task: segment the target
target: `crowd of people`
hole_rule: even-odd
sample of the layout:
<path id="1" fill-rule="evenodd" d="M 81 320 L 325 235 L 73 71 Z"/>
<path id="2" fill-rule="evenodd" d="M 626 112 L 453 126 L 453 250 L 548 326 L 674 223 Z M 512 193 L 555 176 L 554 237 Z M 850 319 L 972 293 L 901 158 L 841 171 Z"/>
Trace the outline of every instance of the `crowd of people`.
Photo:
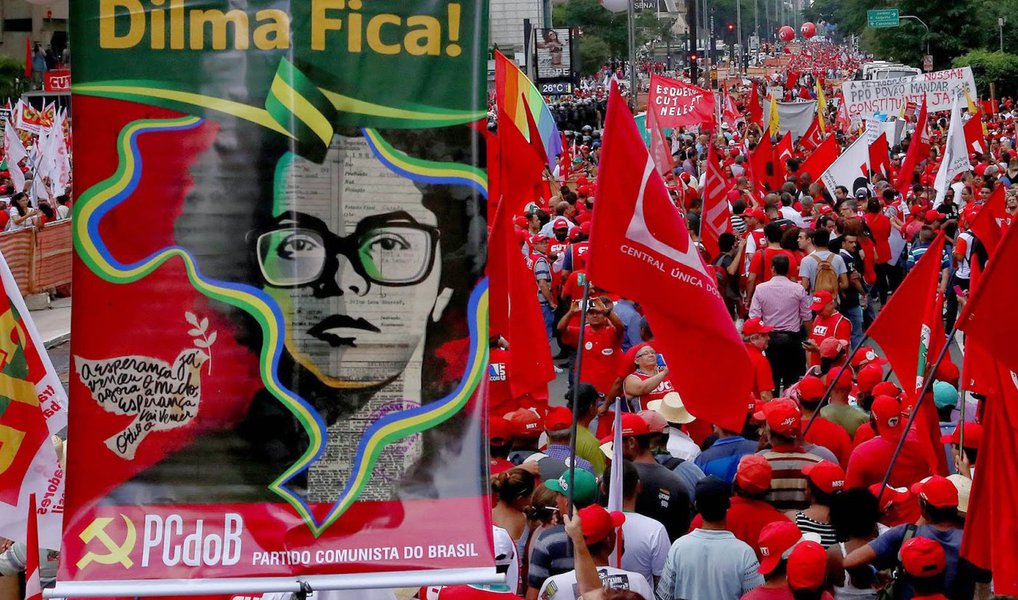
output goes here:
<path id="1" fill-rule="evenodd" d="M 945 331 L 950 331 L 967 296 L 972 271 L 985 265 L 988 250 L 969 225 L 996 192 L 1004 195 L 1005 212 L 996 219 L 1003 229 L 1018 213 L 1018 158 L 1012 101 L 1004 98 L 995 112 L 982 114 L 987 134 L 968 171 L 954 180 L 938 202 L 934 184 L 947 135 L 947 119 L 930 115 L 931 154 L 906 174 L 899 173 L 910 144 L 919 135 L 913 118 L 902 142 L 890 146 L 891 173 L 874 172 L 854 189 L 829 189 L 798 170 L 809 151 L 799 146 L 782 164 L 786 177 L 776 186 L 752 178 L 747 162 L 767 130 L 746 118 L 716 131 L 678 130 L 672 138 L 674 168 L 665 179 L 707 266 L 713 266 L 731 318 L 742 335 L 751 360 L 754 384 L 741 431 L 704 422 L 685 408 L 638 303 L 601 290 L 585 276 L 601 142 L 594 128 L 573 139 L 572 162 L 546 174 L 545 188 L 515 221 L 520 246 L 534 274 L 545 327 L 561 378 L 569 380 L 565 406 L 541 393 L 513 396 L 505 359 L 506 341 L 495 332 L 490 342 L 492 369 L 488 425 L 494 524 L 514 543 L 501 558 L 513 567 L 506 587 L 486 589 L 493 597 L 694 599 L 861 598 L 990 598 L 993 574 L 970 563 L 959 552 L 981 438 L 983 397 L 962 390 L 958 363 L 950 356 L 925 376 L 932 379 L 929 396 L 940 418 L 944 473 L 907 423 L 917 393 L 897 380 L 879 350 L 864 343 L 866 331 L 939 235 L 946 240 L 939 267 Z M 706 161 L 712 144 L 721 158 L 731 225 L 713 256 L 699 240 L 706 189 Z M 805 45 L 811 56 L 794 58 L 800 68 L 819 63 L 818 76 L 849 75 L 859 61 L 825 46 Z M 612 474 L 621 473 L 622 510 L 607 511 Z M 862 132 L 848 125 L 827 131 L 845 148 Z M 729 90 L 743 115 L 748 115 L 749 87 L 738 85 Z M 621 429 L 622 452 L 613 449 L 616 422 Z M 574 419 L 577 425 L 574 456 L 568 444 Z M 837 107 L 830 105 L 827 123 L 836 123 Z M 827 81 L 827 98 L 834 97 L 836 82 Z"/>

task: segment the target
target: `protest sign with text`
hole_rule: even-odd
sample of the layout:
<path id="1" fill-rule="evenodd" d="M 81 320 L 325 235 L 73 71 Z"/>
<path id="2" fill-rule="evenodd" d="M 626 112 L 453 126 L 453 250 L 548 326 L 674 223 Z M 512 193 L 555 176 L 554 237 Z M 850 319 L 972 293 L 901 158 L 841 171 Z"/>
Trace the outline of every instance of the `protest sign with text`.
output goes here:
<path id="1" fill-rule="evenodd" d="M 971 67 L 964 67 L 922 74 L 912 77 L 882 80 L 846 81 L 842 84 L 845 102 L 851 119 L 876 119 L 881 115 L 900 115 L 908 106 L 910 102 L 919 105 L 925 97 L 929 112 L 948 111 L 956 95 L 967 89 L 973 97 L 977 95 Z"/>
<path id="2" fill-rule="evenodd" d="M 700 125 L 712 128 L 715 118 L 714 111 L 715 103 L 713 93 L 697 86 L 677 80 L 663 77 L 655 74 L 651 76 L 650 91 L 648 101 L 648 112 L 654 111 L 659 125 L 666 128 Z"/>

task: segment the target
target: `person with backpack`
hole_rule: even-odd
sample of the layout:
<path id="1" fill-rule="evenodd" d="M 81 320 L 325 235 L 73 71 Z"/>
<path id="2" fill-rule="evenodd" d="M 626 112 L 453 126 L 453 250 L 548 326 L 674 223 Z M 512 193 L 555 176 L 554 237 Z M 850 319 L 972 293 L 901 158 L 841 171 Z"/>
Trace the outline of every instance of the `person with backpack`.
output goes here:
<path id="1" fill-rule="evenodd" d="M 814 231 L 812 238 L 815 250 L 802 260 L 799 267 L 799 274 L 800 282 L 807 291 L 815 295 L 821 291 L 829 293 L 833 297 L 838 297 L 840 290 L 846 289 L 849 284 L 847 268 L 842 257 L 829 249 L 830 239 L 830 231 L 821 228 Z"/>

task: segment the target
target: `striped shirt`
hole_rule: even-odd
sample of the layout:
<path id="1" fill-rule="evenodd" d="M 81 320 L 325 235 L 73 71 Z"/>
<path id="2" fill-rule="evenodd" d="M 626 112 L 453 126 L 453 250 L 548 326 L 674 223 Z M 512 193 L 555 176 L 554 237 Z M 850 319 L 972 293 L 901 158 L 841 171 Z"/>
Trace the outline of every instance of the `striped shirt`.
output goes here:
<path id="1" fill-rule="evenodd" d="M 821 544 L 825 549 L 837 543 L 837 538 L 834 526 L 828 523 L 821 523 L 811 519 L 802 512 L 795 513 L 795 524 L 803 534 L 809 533 L 813 533 L 819 536 Z"/>
<path id="2" fill-rule="evenodd" d="M 739 236 L 745 234 L 747 227 L 745 223 L 744 219 L 742 215 L 732 215 L 730 219 L 732 227 Z"/>
<path id="3" fill-rule="evenodd" d="M 541 532 L 538 539 L 532 544 L 528 574 L 528 586 L 539 590 L 548 577 L 565 573 L 574 569 L 574 562 L 570 550 L 570 541 L 563 525 L 557 525 Z"/>
<path id="4" fill-rule="evenodd" d="M 823 459 L 818 455 L 798 449 L 794 449 L 787 451 L 778 451 L 772 449 L 759 452 L 771 465 L 773 470 L 771 490 L 767 495 L 765 499 L 779 511 L 800 510 L 807 508 L 809 504 L 806 497 L 807 489 L 807 477 L 801 472 L 804 466 L 821 462 Z"/>

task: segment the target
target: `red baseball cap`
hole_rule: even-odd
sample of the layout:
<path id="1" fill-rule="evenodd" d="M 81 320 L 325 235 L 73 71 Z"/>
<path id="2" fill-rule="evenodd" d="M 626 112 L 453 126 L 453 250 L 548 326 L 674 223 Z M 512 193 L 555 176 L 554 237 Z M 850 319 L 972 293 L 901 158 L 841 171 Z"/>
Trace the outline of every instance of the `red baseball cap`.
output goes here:
<path id="1" fill-rule="evenodd" d="M 833 301 L 832 295 L 828 291 L 822 290 L 814 294 L 810 308 L 814 311 L 822 310 L 823 308 Z"/>
<path id="2" fill-rule="evenodd" d="M 531 244 L 535 244 L 547 241 L 552 239 L 547 236 L 540 234 L 536 234 L 531 236 L 530 241 Z"/>
<path id="3" fill-rule="evenodd" d="M 934 379 L 946 382 L 951 384 L 957 386 L 961 376 L 958 366 L 951 360 L 942 360 L 934 373 Z"/>
<path id="4" fill-rule="evenodd" d="M 621 415 L 622 437 L 634 437 L 651 434 L 650 429 L 646 421 L 637 414 L 631 413 L 624 413 Z"/>
<path id="5" fill-rule="evenodd" d="M 833 207 L 828 204 L 823 203 L 819 205 L 819 213 L 822 215 L 830 214 L 833 213 Z"/>
<path id="6" fill-rule="evenodd" d="M 544 429 L 542 419 L 538 414 L 531 410 L 521 408 L 509 414 L 509 419 L 514 437 L 523 438 L 538 438 Z"/>
<path id="7" fill-rule="evenodd" d="M 910 490 L 904 487 L 898 488 L 888 485 L 884 490 L 882 495 L 880 495 L 881 483 L 876 483 L 868 487 L 869 491 L 878 499 L 881 512 L 886 511 L 896 505 L 900 506 L 905 504 L 912 500 L 913 496 Z"/>
<path id="8" fill-rule="evenodd" d="M 585 540 L 588 545 L 597 543 L 605 539 L 616 528 L 622 526 L 626 519 L 624 513 L 617 511 L 609 512 L 598 504 L 593 504 L 577 511 L 581 521 L 581 528 Z"/>
<path id="9" fill-rule="evenodd" d="M 573 417 L 572 412 L 567 408 L 559 406 L 551 408 L 546 415 L 544 421 L 544 428 L 548 431 L 556 431 L 571 428 Z"/>
<path id="10" fill-rule="evenodd" d="M 767 218 L 766 213 L 762 210 L 758 208 L 754 208 L 744 211 L 744 217 L 754 218 L 762 223 L 767 223 Z"/>
<path id="11" fill-rule="evenodd" d="M 862 345 L 856 352 L 850 364 L 857 369 L 865 365 L 870 364 L 883 365 L 889 363 L 886 359 L 878 355 L 874 349 Z"/>
<path id="12" fill-rule="evenodd" d="M 942 218 L 942 214 L 937 211 L 932 209 L 925 212 L 924 216 L 926 221 L 929 222 L 935 221 Z"/>
<path id="13" fill-rule="evenodd" d="M 945 477 L 935 475 L 925 478 L 911 486 L 911 491 L 921 499 L 926 501 L 930 505 L 940 508 L 957 508 L 959 499 L 957 488 Z"/>
<path id="14" fill-rule="evenodd" d="M 488 438 L 490 442 L 498 445 L 506 443 L 512 440 L 513 434 L 513 430 L 509 421 L 502 417 L 490 416 L 488 420 Z"/>
<path id="15" fill-rule="evenodd" d="M 762 455 L 750 454 L 742 457 L 738 464 L 735 480 L 741 490 L 752 495 L 761 494 L 770 490 L 772 481 L 773 467 Z"/>
<path id="16" fill-rule="evenodd" d="M 569 229 L 570 222 L 569 224 L 569 220 L 563 217 L 557 217 L 553 222 L 552 229 Z"/>
<path id="17" fill-rule="evenodd" d="M 901 395 L 901 390 L 895 383 L 888 381 L 882 381 L 873 387 L 872 392 L 874 396 L 879 396 L 883 395 L 892 397 L 893 398 L 897 398 Z"/>
<path id="18" fill-rule="evenodd" d="M 795 545 L 788 558 L 787 567 L 787 578 L 789 587 L 795 590 L 815 590 L 824 585 L 826 578 L 826 571 L 827 555 L 823 546 L 814 541 L 808 540 Z"/>
<path id="19" fill-rule="evenodd" d="M 873 391 L 883 380 L 884 375 L 882 368 L 879 364 L 871 363 L 864 366 L 859 370 L 856 376 L 856 380 L 860 391 Z"/>
<path id="20" fill-rule="evenodd" d="M 771 522 L 761 530 L 759 540 L 759 550 L 761 557 L 758 572 L 766 576 L 775 569 L 782 559 L 788 558 L 791 550 L 802 538 L 802 533 L 794 523 L 788 520 Z"/>
<path id="21" fill-rule="evenodd" d="M 771 326 L 765 325 L 760 318 L 746 320 L 743 326 L 743 335 L 748 336 L 758 334 L 770 333 L 775 329 Z"/>
<path id="22" fill-rule="evenodd" d="M 844 488 L 845 472 L 841 467 L 828 461 L 820 461 L 822 462 L 804 466 L 801 470 L 816 487 L 829 494 L 840 491 Z"/>
<path id="23" fill-rule="evenodd" d="M 941 443 L 960 444 L 962 427 L 964 427 L 964 447 L 972 449 L 980 449 L 981 441 L 983 434 L 983 427 L 979 423 L 967 422 L 962 425 L 957 426 L 952 434 L 941 436 Z"/>
<path id="24" fill-rule="evenodd" d="M 886 395 L 876 396 L 871 407 L 871 413 L 876 423 L 878 433 L 886 431 L 899 431 L 903 426 L 901 411 L 901 404 L 894 398 Z"/>
<path id="25" fill-rule="evenodd" d="M 826 392 L 826 384 L 818 377 L 814 375 L 806 375 L 797 385 L 798 396 L 801 400 L 809 402 L 820 401 Z"/>
<path id="26" fill-rule="evenodd" d="M 917 577 L 928 577 L 940 574 L 946 569 L 946 558 L 944 550 L 938 541 L 925 537 L 915 536 L 901 545 L 901 560 L 903 569 L 910 575 Z"/>
<path id="27" fill-rule="evenodd" d="M 797 403 L 789 398 L 777 398 L 763 405 L 763 410 L 753 416 L 758 420 L 765 421 L 770 429 L 776 433 L 788 437 L 792 434 L 798 434 L 801 430 L 801 412 Z"/>
<path id="28" fill-rule="evenodd" d="M 819 353 L 822 358 L 832 359 L 836 357 L 849 345 L 848 341 L 839 339 L 834 337 L 828 337 L 823 340 L 819 346 Z M 822 294 L 826 294 L 826 292 L 821 292 Z M 821 309 L 813 309 L 817 311 Z"/>
<path id="29" fill-rule="evenodd" d="M 526 228 L 528 224 L 528 220 L 524 216 L 519 216 L 514 219 L 514 223 L 516 227 L 521 228 Z"/>

